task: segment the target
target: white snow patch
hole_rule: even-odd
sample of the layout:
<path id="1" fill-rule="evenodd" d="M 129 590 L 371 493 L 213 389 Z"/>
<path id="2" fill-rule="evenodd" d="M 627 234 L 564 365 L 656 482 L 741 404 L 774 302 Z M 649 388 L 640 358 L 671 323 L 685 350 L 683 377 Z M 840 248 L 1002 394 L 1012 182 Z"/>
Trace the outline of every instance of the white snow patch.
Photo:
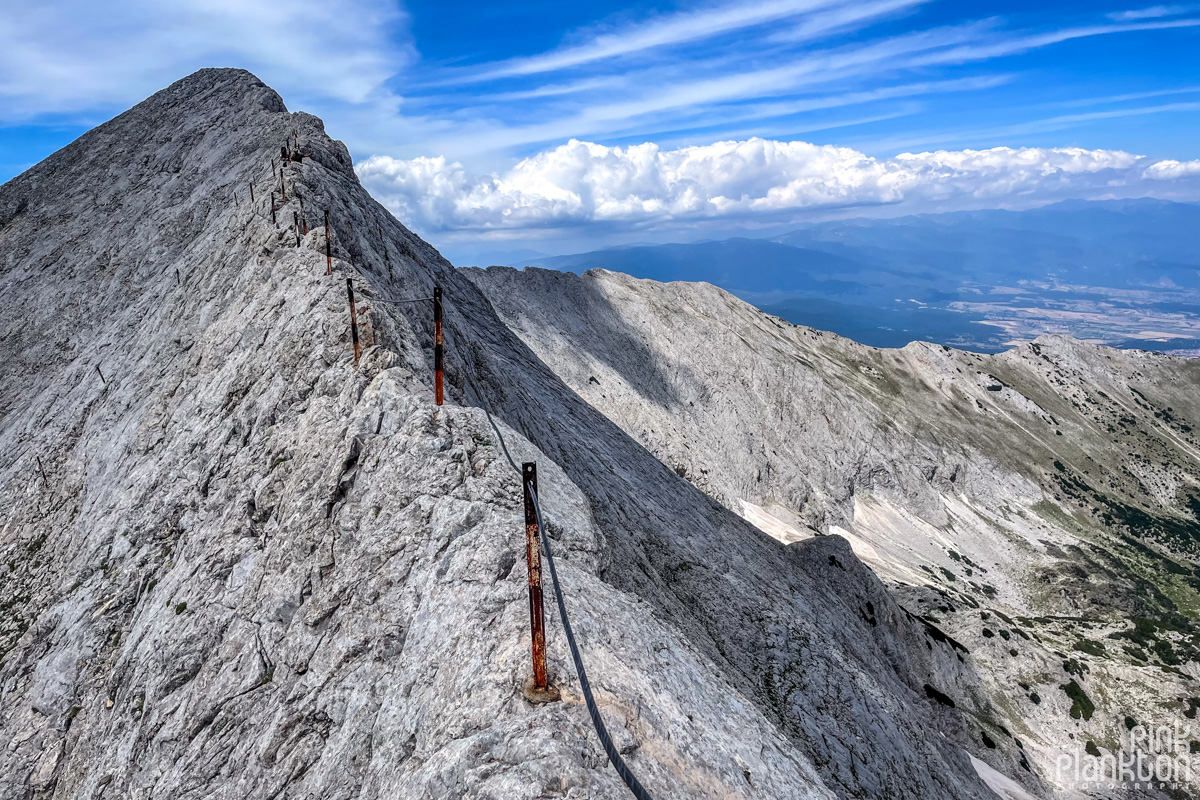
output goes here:
<path id="1" fill-rule="evenodd" d="M 813 537 L 814 533 L 801 530 L 785 522 L 761 507 L 740 498 L 741 515 L 744 519 L 757 527 L 765 533 L 786 545 Z"/>
<path id="2" fill-rule="evenodd" d="M 996 795 L 1004 800 L 1036 800 L 1036 798 L 1015 781 L 975 757 L 968 754 L 975 771 L 984 782 Z"/>
<path id="3" fill-rule="evenodd" d="M 882 564 L 883 560 L 880 556 L 876 548 L 852 532 L 840 526 L 834 525 L 829 527 L 831 533 L 842 536 L 848 540 L 854 553 L 860 560 Z"/>

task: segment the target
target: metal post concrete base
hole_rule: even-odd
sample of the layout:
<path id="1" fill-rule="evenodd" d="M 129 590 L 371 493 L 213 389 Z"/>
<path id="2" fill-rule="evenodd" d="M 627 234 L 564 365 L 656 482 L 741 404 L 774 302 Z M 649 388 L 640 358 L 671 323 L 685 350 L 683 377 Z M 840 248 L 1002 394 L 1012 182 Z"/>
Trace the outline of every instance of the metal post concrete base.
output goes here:
<path id="1" fill-rule="evenodd" d="M 543 689 L 539 689 L 534 682 L 534 678 L 531 676 L 522 688 L 522 693 L 526 700 L 535 705 L 540 705 L 560 701 L 561 697 L 559 690 L 550 683 Z"/>

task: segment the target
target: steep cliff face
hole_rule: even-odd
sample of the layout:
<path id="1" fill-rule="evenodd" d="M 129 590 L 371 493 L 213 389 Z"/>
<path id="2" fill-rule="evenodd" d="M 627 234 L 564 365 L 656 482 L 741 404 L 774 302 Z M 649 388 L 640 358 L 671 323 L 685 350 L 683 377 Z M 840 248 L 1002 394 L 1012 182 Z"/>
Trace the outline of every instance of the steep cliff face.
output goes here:
<path id="1" fill-rule="evenodd" d="M 531 269 L 466 270 L 512 329 L 576 392 L 688 481 L 780 542 L 821 541 L 820 533 L 842 534 L 909 612 L 942 628 L 970 651 L 988 700 L 971 712 L 980 734 L 1002 744 L 1016 735 L 1031 766 L 1062 796 L 1086 796 L 1071 768 L 1059 774 L 1057 758 L 1080 753 L 1088 741 L 1111 754 L 1127 740 L 1129 720 L 1148 725 L 1190 724 L 1200 686 L 1200 593 L 1200 446 L 1198 442 L 1200 362 L 1098 347 L 1063 337 L 1048 337 L 993 357 L 922 343 L 885 351 L 778 320 L 707 284 L 650 282 L 600 270 L 574 274 Z M 1144 786 L 1128 790 L 1130 797 L 1155 794 Z M 1088 699 L 1078 703 L 1072 680 Z"/>
<path id="2" fill-rule="evenodd" d="M 491 407 L 516 458 L 538 461 L 543 502 L 567 598 L 603 714 L 629 764 L 657 798 L 990 797 L 966 750 L 1041 792 L 1017 745 L 980 746 L 978 716 L 989 712 L 974 660 L 902 610 L 837 536 L 781 545 L 698 491 L 575 393 L 502 323 L 474 285 L 376 204 L 357 183 L 348 154 L 311 115 L 288 112 L 277 94 L 242 70 L 204 70 L 164 90 L 0 188 L 0 586 L 7 614 L 0 621 L 0 797 L 472 797 L 621 797 L 624 790 L 593 736 L 555 615 L 549 617 L 549 664 L 563 701 L 534 707 L 523 698 L 529 646 L 519 487 L 480 408 Z M 446 291 L 448 402 L 438 409 L 431 400 L 432 326 L 428 305 L 383 302 L 429 296 L 435 284 Z M 309 157 L 285 170 L 286 201 L 271 221 L 272 159 L 287 138 Z M 353 366 L 344 277 L 354 277 L 365 351 Z M 331 211 L 335 274 L 327 277 L 320 211 Z M 291 225 L 302 204 L 310 229 L 299 237 Z M 944 692 L 959 701 L 954 711 L 935 700 Z"/>

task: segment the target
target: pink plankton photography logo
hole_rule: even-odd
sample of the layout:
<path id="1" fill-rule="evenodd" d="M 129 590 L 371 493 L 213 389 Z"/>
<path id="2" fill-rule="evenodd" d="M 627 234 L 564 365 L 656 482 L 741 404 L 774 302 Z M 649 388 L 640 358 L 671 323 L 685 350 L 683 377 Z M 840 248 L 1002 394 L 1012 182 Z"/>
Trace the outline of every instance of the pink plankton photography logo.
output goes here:
<path id="1" fill-rule="evenodd" d="M 1072 752 L 1059 755 L 1056 760 L 1056 776 L 1058 783 L 1078 790 L 1095 789 L 1135 788 L 1180 789 L 1192 786 L 1200 775 L 1200 746 L 1194 754 L 1191 728 L 1176 721 L 1173 725 L 1146 726 L 1138 725 L 1122 734 L 1119 749 L 1115 751 L 1101 750 L 1092 741 Z"/>

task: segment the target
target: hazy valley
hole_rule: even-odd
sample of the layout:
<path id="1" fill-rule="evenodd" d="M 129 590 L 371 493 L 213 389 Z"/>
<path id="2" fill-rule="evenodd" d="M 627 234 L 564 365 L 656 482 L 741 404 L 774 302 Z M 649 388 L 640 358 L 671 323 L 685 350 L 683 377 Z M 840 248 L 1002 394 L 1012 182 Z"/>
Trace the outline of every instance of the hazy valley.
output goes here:
<path id="1" fill-rule="evenodd" d="M 1200 206 L 1148 199 L 1098 202 L 1069 201 L 1027 211 L 975 211 L 883 219 L 860 219 L 812 224 L 772 239 L 733 239 L 690 244 L 619 247 L 579 254 L 522 260 L 512 266 L 529 265 L 574 271 L 603 268 L 661 281 L 705 280 L 791 322 L 831 331 L 876 347 L 899 347 L 919 339 L 990 353 L 1044 334 L 1060 333 L 1107 345 L 1171 351 L 1198 347 L 1200 336 Z"/>

